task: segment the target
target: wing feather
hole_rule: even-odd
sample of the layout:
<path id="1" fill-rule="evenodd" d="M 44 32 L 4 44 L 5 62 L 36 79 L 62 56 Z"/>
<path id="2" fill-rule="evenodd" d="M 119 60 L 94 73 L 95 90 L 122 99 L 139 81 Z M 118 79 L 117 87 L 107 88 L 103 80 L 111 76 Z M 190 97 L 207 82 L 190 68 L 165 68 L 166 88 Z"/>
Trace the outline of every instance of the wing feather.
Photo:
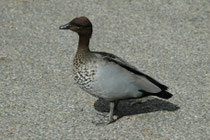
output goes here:
<path id="1" fill-rule="evenodd" d="M 121 58 L 114 55 L 114 54 L 103 52 L 92 52 L 99 55 L 101 55 L 99 56 L 103 58 L 101 59 L 103 59 L 110 62 L 114 62 L 114 63 L 119 65 L 129 71 L 137 75 L 145 77 L 145 78 L 158 87 L 163 91 L 167 90 L 168 88 L 168 87 L 160 83 L 151 77 L 141 72 L 135 67 L 131 65 L 127 62 Z"/>

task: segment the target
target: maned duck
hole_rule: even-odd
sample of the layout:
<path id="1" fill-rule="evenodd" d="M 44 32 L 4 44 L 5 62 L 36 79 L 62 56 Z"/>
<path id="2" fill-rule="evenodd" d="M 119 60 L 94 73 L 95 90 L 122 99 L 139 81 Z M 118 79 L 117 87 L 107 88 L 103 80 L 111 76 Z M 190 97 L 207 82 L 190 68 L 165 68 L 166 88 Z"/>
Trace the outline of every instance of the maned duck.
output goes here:
<path id="1" fill-rule="evenodd" d="M 60 26 L 59 30 L 60 29 L 65 30 L 69 29 L 73 31 L 78 33 L 79 37 L 78 49 L 74 58 L 73 63 L 73 71 L 74 79 L 81 89 L 94 96 L 100 98 L 102 98 L 110 102 L 110 110 L 109 115 L 108 124 L 114 121 L 113 114 L 119 100 L 130 99 L 135 99 L 150 96 L 156 96 L 165 99 L 169 99 L 173 95 L 165 90 L 169 88 L 162 84 L 145 74 L 139 71 L 133 66 L 121 58 L 112 54 L 104 52 L 96 52 L 90 51 L 89 46 L 89 41 L 91 37 L 92 33 L 92 25 L 87 17 L 77 17 L 70 22 L 64 25 Z"/>

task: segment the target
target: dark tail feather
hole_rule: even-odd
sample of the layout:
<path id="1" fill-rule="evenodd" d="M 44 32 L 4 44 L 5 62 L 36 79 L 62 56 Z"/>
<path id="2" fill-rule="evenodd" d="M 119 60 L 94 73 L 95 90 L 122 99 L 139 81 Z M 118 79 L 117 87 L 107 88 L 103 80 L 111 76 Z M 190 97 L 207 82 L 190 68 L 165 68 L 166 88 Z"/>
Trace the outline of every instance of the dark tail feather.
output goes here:
<path id="1" fill-rule="evenodd" d="M 154 96 L 156 96 L 164 99 L 168 99 L 172 97 L 173 95 L 170 93 L 166 91 L 162 91 L 158 93 L 153 93 L 147 92 L 143 90 L 138 90 L 144 94 L 140 97 Z"/>
<path id="2" fill-rule="evenodd" d="M 165 99 L 168 99 L 172 97 L 173 95 L 170 93 L 166 91 L 162 91 L 160 92 L 152 95 Z"/>

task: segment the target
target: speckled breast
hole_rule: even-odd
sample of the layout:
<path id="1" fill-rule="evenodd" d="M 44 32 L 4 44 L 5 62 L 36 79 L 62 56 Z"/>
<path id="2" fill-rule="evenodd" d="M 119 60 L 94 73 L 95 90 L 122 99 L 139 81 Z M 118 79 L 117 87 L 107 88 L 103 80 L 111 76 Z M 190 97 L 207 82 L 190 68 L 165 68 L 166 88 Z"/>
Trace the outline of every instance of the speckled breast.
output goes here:
<path id="1" fill-rule="evenodd" d="M 84 64 L 81 60 L 75 59 L 77 60 L 74 60 L 73 68 L 74 78 L 75 82 L 78 84 L 80 88 L 93 95 L 94 95 L 93 90 L 94 92 L 94 87 L 93 82 L 94 84 L 94 78 L 96 71 L 96 64 L 95 66 L 93 62 L 87 62 L 89 63 L 85 62 Z"/>

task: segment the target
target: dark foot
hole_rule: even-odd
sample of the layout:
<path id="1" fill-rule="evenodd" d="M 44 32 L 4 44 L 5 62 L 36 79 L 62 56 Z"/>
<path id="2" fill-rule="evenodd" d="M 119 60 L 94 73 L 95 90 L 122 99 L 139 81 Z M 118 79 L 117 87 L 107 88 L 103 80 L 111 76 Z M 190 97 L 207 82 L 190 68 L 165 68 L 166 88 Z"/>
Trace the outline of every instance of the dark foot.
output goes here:
<path id="1" fill-rule="evenodd" d="M 109 112 L 100 112 L 96 111 L 96 114 L 101 116 L 106 117 L 108 116 Z"/>
<path id="2" fill-rule="evenodd" d="M 132 105 L 132 107 L 137 104 L 143 104 L 141 103 L 154 99 L 151 97 L 143 97 L 145 98 L 141 98 L 133 100 L 130 104 L 131 107 Z"/>
<path id="3" fill-rule="evenodd" d="M 113 120 L 106 119 L 104 120 L 93 121 L 91 122 L 97 126 L 104 126 L 112 123 L 116 120 L 113 119 Z"/>
<path id="4" fill-rule="evenodd" d="M 131 100 L 130 106 L 132 107 L 136 105 L 137 104 L 141 104 L 143 102 L 140 100 L 136 100 L 136 99 L 132 101 Z"/>

